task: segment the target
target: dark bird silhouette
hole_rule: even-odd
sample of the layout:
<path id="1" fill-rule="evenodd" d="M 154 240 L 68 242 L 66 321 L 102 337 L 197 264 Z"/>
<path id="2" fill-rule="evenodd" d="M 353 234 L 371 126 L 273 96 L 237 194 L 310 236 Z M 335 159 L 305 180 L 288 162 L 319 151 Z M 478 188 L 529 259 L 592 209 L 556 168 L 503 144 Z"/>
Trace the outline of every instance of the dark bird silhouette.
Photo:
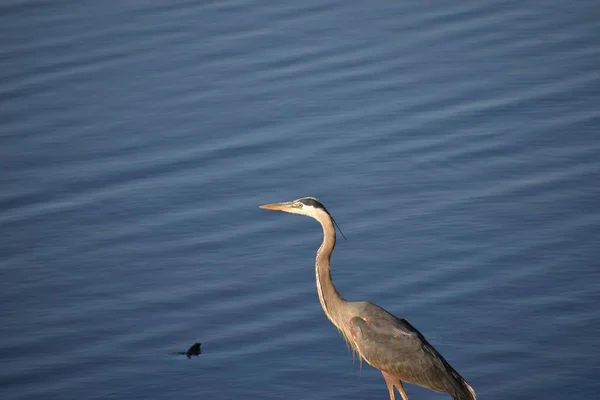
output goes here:
<path id="1" fill-rule="evenodd" d="M 199 356 L 201 353 L 201 343 L 194 343 L 187 351 L 183 352 L 176 352 L 172 354 L 186 355 L 189 360 L 192 356 Z"/>
<path id="2" fill-rule="evenodd" d="M 390 400 L 395 400 L 394 387 L 398 390 L 404 400 L 408 400 L 402 382 L 416 384 L 438 392 L 447 392 L 454 400 L 476 400 L 475 392 L 461 376 L 425 338 L 422 334 L 405 319 L 400 319 L 375 304 L 363 301 L 357 302 L 348 301 L 341 297 L 332 282 L 330 270 L 330 259 L 336 243 L 335 221 L 321 202 L 311 196 L 293 201 L 261 205 L 261 208 L 308 216 L 317 220 L 323 228 L 324 239 L 316 254 L 316 281 L 319 300 L 326 315 L 342 334 L 352 349 L 356 353 L 369 364 L 382 372 L 389 392 Z"/>

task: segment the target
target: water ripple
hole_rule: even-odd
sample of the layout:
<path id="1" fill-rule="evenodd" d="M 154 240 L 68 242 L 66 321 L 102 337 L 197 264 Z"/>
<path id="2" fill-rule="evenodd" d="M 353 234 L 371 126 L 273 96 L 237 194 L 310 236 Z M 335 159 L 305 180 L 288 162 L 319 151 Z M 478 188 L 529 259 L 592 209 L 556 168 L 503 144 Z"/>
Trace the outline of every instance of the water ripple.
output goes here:
<path id="1" fill-rule="evenodd" d="M 3 398 L 234 398 L 300 398 L 306 389 L 314 398 L 364 398 L 385 390 L 379 374 L 356 364 L 318 306 L 312 261 L 322 235 L 315 221 L 257 209 L 259 204 L 311 195 L 322 197 L 350 239 L 339 243 L 331 263 L 339 291 L 351 300 L 371 300 L 415 324 L 470 381 L 482 397 L 592 397 L 598 391 L 595 362 L 599 329 L 596 233 L 600 224 L 596 133 L 600 51 L 593 44 L 599 28 L 591 3 L 556 2 L 544 7 L 511 1 L 470 1 L 453 4 L 328 2 L 279 3 L 264 7 L 250 0 L 206 2 L 128 3 L 117 6 L 16 0 L 0 5 L 0 29 L 6 41 L 0 52 L 1 140 L 0 221 L 2 225 L 0 317 L 4 327 L 0 351 L 6 362 L 0 377 L 6 383 Z M 170 354 L 201 340 L 205 354 L 189 363 Z M 426 397 L 432 393 L 409 386 L 409 396 Z"/>

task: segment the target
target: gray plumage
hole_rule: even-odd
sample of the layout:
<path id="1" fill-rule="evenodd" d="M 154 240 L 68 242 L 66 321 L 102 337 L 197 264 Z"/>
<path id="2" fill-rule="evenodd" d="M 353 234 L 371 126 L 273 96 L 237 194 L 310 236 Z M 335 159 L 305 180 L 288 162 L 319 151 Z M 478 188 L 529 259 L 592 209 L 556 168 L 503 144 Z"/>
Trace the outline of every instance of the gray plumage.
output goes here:
<path id="1" fill-rule="evenodd" d="M 309 216 L 317 220 L 323 228 L 324 239 L 317 252 L 315 267 L 317 291 L 321 305 L 328 319 L 337 327 L 353 350 L 370 365 L 382 372 L 388 389 L 391 400 L 395 400 L 394 387 L 398 390 L 404 400 L 409 400 L 401 382 L 416 384 L 438 392 L 446 392 L 456 400 L 476 400 L 475 392 L 460 375 L 425 338 L 422 334 L 406 320 L 398 318 L 377 305 L 367 302 L 350 302 L 341 297 L 332 282 L 330 271 L 330 258 L 336 243 L 336 235 L 333 218 L 321 202 L 311 196 L 292 201 L 262 205 L 262 208 Z"/>

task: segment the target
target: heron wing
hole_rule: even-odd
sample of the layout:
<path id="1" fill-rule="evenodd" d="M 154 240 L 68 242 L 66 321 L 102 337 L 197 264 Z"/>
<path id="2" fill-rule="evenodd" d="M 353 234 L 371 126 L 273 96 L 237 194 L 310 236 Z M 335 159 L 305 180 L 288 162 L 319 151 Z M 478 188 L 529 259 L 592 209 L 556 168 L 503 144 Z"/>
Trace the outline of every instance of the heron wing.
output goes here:
<path id="1" fill-rule="evenodd" d="M 420 385 L 438 391 L 446 391 L 450 382 L 460 376 L 427 341 L 422 334 L 405 319 L 399 319 L 378 306 L 368 303 L 361 315 L 351 319 L 350 326 L 354 340 L 362 357 L 372 366 L 385 372 L 393 375 L 403 381 Z"/>

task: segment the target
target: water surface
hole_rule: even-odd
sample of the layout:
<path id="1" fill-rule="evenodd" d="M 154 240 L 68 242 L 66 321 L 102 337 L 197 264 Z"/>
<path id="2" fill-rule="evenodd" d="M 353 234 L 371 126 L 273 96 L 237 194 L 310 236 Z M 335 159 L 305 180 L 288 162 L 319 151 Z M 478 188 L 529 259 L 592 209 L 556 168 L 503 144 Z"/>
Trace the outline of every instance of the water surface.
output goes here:
<path id="1" fill-rule="evenodd" d="M 415 325 L 485 399 L 592 399 L 597 396 L 600 352 L 599 202 L 600 17 L 595 2 L 465 1 L 459 3 L 323 1 L 261 3 L 243 0 L 208 2 L 76 2 L 12 1 L 0 6 L 0 102 L 0 323 L 0 394 L 3 399 L 307 399 L 386 399 L 387 391 L 380 373 L 355 361 L 319 306 L 314 285 L 313 255 L 321 240 L 320 227 L 310 219 L 259 210 L 258 204 L 317 195 L 336 217 L 349 241 L 338 243 L 332 262 L 334 281 L 345 298 L 375 302 Z M 190 361 L 169 354 L 202 341 L 203 355 Z M 411 399 L 444 399 L 445 395 L 407 385 Z"/>

